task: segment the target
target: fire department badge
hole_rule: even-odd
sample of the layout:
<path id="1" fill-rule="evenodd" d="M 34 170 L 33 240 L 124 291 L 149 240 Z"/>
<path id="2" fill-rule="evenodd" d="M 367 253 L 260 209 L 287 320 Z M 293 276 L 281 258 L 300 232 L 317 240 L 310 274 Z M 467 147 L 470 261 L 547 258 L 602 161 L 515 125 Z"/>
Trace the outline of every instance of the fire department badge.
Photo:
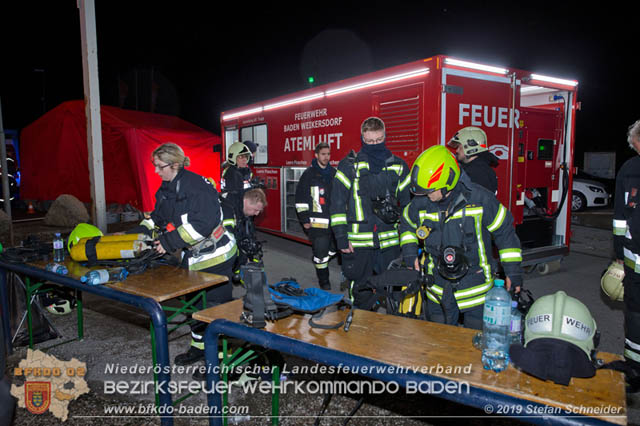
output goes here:
<path id="1" fill-rule="evenodd" d="M 48 410 L 51 400 L 51 382 L 31 382 L 27 381 L 24 386 L 25 392 L 25 404 L 28 411 L 34 414 L 41 414 Z"/>

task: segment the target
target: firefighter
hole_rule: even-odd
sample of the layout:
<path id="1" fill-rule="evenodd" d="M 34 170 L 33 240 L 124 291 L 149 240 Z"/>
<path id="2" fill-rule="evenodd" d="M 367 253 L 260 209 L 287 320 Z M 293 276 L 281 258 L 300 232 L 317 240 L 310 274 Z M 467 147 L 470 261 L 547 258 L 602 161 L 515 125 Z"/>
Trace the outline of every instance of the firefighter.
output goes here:
<path id="1" fill-rule="evenodd" d="M 425 262 L 423 267 L 434 283 L 427 293 L 427 310 L 430 319 L 435 322 L 457 325 L 460 313 L 464 313 L 464 325 L 468 328 L 481 329 L 484 298 L 493 285 L 493 278 L 497 265 L 492 256 L 492 236 L 497 246 L 500 259 L 506 275 L 506 289 L 521 287 L 522 279 L 520 242 L 515 233 L 512 215 L 490 192 L 478 184 L 472 183 L 466 174 L 462 173 L 454 156 L 446 147 L 438 145 L 425 150 L 416 160 L 411 170 L 411 190 L 416 196 L 404 210 L 399 228 L 404 262 L 419 270 L 417 230 L 422 230 L 421 235 L 428 234 L 424 240 Z M 458 260 L 457 264 L 448 265 L 446 255 Z M 454 279 L 447 274 L 463 272 Z"/>
<path id="2" fill-rule="evenodd" d="M 325 142 L 317 144 L 314 150 L 315 157 L 312 161 L 312 165 L 304 171 L 296 187 L 295 202 L 298 217 L 312 244 L 313 261 L 320 289 L 331 290 L 328 267 L 330 258 L 335 255 L 335 245 L 330 227 L 330 213 L 331 185 L 336 172 L 334 168 L 329 164 L 330 158 L 330 146 Z"/>
<path id="3" fill-rule="evenodd" d="M 252 247 L 256 247 L 257 242 L 255 234 L 255 227 L 252 218 L 259 215 L 267 205 L 266 195 L 262 189 L 254 188 L 245 192 L 243 196 L 243 209 L 241 215 L 237 215 L 235 210 L 228 200 L 224 200 L 222 204 L 224 220 L 223 223 L 226 229 L 234 235 L 239 249 L 237 259 L 234 268 L 234 274 L 238 275 L 240 267 L 250 261 L 256 262 L 260 260 L 249 256 L 255 251 Z"/>
<path id="4" fill-rule="evenodd" d="M 214 273 L 232 278 L 233 267 L 237 253 L 235 238 L 225 230 L 222 224 L 223 217 L 218 195 L 212 181 L 185 169 L 191 163 L 179 146 L 173 143 L 165 143 L 152 152 L 152 161 L 156 173 L 162 178 L 162 183 L 156 194 L 156 205 L 150 215 L 143 220 L 139 226 L 128 231 L 128 233 L 146 233 L 154 238 L 155 250 L 159 253 L 182 252 L 182 267 L 189 270 Z M 179 365 L 189 364 L 204 358 L 203 323 L 197 323 L 192 326 L 192 343 L 188 353 L 177 355 L 175 362 Z M 208 307 L 232 300 L 232 285 L 228 282 L 208 290 L 206 296 Z"/>
<path id="5" fill-rule="evenodd" d="M 252 171 L 249 166 L 249 162 L 251 157 L 251 150 L 244 143 L 236 142 L 229 147 L 227 155 L 227 160 L 224 165 L 221 177 L 221 192 L 223 197 L 231 201 L 238 215 L 242 214 L 243 195 L 245 191 L 251 188 Z"/>
<path id="6" fill-rule="evenodd" d="M 624 355 L 625 359 L 623 368 L 630 386 L 629 391 L 637 392 L 640 388 L 640 206 L 640 156 L 635 155 L 624 163 L 617 175 L 616 182 L 613 224 L 614 246 L 616 262 L 624 266 L 624 292 L 625 342 Z M 640 154 L 640 119 L 629 127 L 627 140 L 631 149 Z"/>
<path id="7" fill-rule="evenodd" d="M 449 141 L 447 144 L 456 150 L 456 158 L 460 162 L 465 173 L 470 177 L 471 181 L 479 184 L 488 189 L 492 193 L 497 194 L 497 190 L 498 186 L 496 174 L 493 168 L 497 166 L 499 162 L 498 158 L 492 153 L 488 151 L 487 137 L 485 132 L 481 128 L 469 126 L 459 130 Z"/>
<path id="8" fill-rule="evenodd" d="M 352 150 L 339 164 L 332 186 L 330 209 L 332 230 L 335 236 L 337 248 L 341 250 L 343 274 L 350 284 L 350 296 L 355 306 L 364 309 L 372 309 L 376 304 L 376 296 L 369 291 L 363 291 L 366 287 L 366 279 L 374 273 L 378 274 L 387 269 L 389 263 L 400 255 L 399 239 L 397 225 L 402 208 L 408 204 L 410 199 L 409 186 L 410 181 L 409 168 L 405 161 L 392 154 L 385 144 L 386 135 L 384 122 L 380 118 L 371 117 L 364 120 L 361 126 L 361 149 L 357 154 Z"/>

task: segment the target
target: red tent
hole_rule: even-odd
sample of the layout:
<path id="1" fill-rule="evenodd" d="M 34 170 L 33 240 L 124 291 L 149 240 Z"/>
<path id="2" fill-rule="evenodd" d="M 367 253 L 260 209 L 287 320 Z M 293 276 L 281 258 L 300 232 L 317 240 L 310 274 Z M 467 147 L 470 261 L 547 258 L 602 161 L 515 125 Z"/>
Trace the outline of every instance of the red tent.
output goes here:
<path id="1" fill-rule="evenodd" d="M 188 169 L 203 176 L 212 177 L 219 183 L 220 175 L 220 154 L 212 152 L 214 145 L 222 144 L 220 137 L 176 117 L 102 106 L 101 111 L 105 193 L 106 203 L 130 204 L 143 211 L 152 211 L 155 203 L 155 193 L 161 183 L 160 177 L 155 174 L 151 161 L 151 154 L 154 149 L 165 142 L 173 142 L 180 145 L 192 162 Z M 90 202 L 90 180 L 89 176 L 85 108 L 84 101 L 69 101 L 59 105 L 22 130 L 20 138 L 21 176 L 20 194 L 22 199 L 54 200 L 63 193 L 74 195 L 83 202 Z"/>

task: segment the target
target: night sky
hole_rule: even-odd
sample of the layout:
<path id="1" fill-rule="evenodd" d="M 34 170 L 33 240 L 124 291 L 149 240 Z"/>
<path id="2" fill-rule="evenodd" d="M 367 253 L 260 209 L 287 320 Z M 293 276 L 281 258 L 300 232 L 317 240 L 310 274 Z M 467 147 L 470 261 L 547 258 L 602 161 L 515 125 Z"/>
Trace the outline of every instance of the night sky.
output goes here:
<path id="1" fill-rule="evenodd" d="M 582 152 L 592 150 L 617 150 L 619 164 L 633 153 L 626 146 L 626 128 L 640 117 L 640 84 L 634 77 L 640 76 L 638 52 L 640 5 L 626 6 L 610 2 L 587 6 L 587 2 L 512 2 L 508 5 L 497 2 L 432 1 L 428 2 L 374 1 L 353 3 L 324 1 L 275 2 L 199 1 L 168 2 L 96 0 L 99 80 L 102 104 L 149 110 L 151 75 L 158 88 L 156 112 L 176 115 L 220 135 L 219 115 L 224 110 L 310 87 L 306 76 L 313 75 L 320 84 L 440 54 L 500 66 L 509 66 L 553 76 L 579 80 L 578 97 L 583 109 L 577 116 L 577 165 L 582 164 Z M 83 98 L 80 20 L 75 0 L 59 0 L 43 2 L 3 2 L 0 7 L 3 72 L 0 84 L 4 128 L 20 129 L 63 101 Z"/>

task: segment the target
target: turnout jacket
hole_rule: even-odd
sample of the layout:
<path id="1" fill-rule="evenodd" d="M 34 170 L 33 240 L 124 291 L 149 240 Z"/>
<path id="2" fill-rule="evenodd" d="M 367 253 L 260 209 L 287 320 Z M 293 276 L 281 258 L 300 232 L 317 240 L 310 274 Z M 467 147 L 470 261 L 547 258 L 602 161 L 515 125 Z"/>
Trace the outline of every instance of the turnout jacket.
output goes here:
<path id="1" fill-rule="evenodd" d="M 424 247 L 427 257 L 425 261 L 426 271 L 436 279 L 432 289 L 441 298 L 447 281 L 436 271 L 436 263 L 444 247 L 451 246 L 462 248 L 469 263 L 469 270 L 454 290 L 454 296 L 460 311 L 483 305 L 486 293 L 493 287 L 493 271 L 497 265 L 492 256 L 492 236 L 498 248 L 500 260 L 506 274 L 515 286 L 522 285 L 521 254 L 520 242 L 515 232 L 512 215 L 489 191 L 480 185 L 471 182 L 468 176 L 463 172 L 456 186 L 447 199 L 440 203 L 430 201 L 427 196 L 414 197 L 410 204 L 404 209 L 399 227 L 403 258 L 408 265 L 413 265 L 418 253 L 418 238 L 415 230 L 421 226 L 425 226 L 431 230 L 424 242 Z M 440 303 L 429 291 L 427 297 L 434 302 Z"/>
<path id="2" fill-rule="evenodd" d="M 331 226 L 335 236 L 338 250 L 348 248 L 350 241 L 354 248 L 377 248 L 384 249 L 399 245 L 397 224 L 386 224 L 373 213 L 372 201 L 377 197 L 384 197 L 387 191 L 396 198 L 401 208 L 407 205 L 410 199 L 409 188 L 410 179 L 409 168 L 405 161 L 394 155 L 387 158 L 385 166 L 379 173 L 371 173 L 367 155 L 359 151 L 357 155 L 352 151 L 349 155 L 340 161 L 332 186 L 330 209 L 331 215 Z"/>
<path id="3" fill-rule="evenodd" d="M 232 202 L 237 214 L 242 214 L 243 208 L 243 196 L 246 191 L 251 188 L 251 180 L 253 176 L 251 169 L 249 167 L 239 168 L 236 166 L 229 165 L 223 169 L 221 177 L 221 192 L 223 197 Z"/>
<path id="4" fill-rule="evenodd" d="M 623 259 L 625 266 L 629 267 L 636 273 L 640 273 L 640 206 L 640 155 L 637 155 L 624 163 L 617 175 L 616 182 L 613 224 L 614 244 L 616 259 Z"/>
<path id="5" fill-rule="evenodd" d="M 331 189 L 331 180 L 327 182 L 323 178 L 323 174 L 318 166 L 312 165 L 304 171 L 300 178 L 296 188 L 295 199 L 295 205 L 299 220 L 302 225 L 310 223 L 312 228 L 325 229 L 330 231 L 330 211 Z M 331 165 L 327 165 L 328 172 L 333 180 L 336 173 L 335 169 Z"/>
<path id="6" fill-rule="evenodd" d="M 496 174 L 491 164 L 497 164 L 499 160 L 491 152 L 486 151 L 477 155 L 475 159 L 467 163 L 461 163 L 462 168 L 468 175 L 472 182 L 479 184 L 487 189 L 494 194 L 497 194 L 498 184 Z"/>
<path id="7" fill-rule="evenodd" d="M 143 232 L 158 239 L 167 252 L 183 251 L 189 270 L 200 270 L 212 267 L 231 259 L 237 252 L 235 237 L 222 227 L 222 212 L 217 192 L 210 180 L 182 168 L 171 182 L 164 181 L 156 193 L 156 204 L 149 217 L 142 220 L 139 226 L 128 232 Z M 206 244 L 215 240 L 215 244 Z"/>

